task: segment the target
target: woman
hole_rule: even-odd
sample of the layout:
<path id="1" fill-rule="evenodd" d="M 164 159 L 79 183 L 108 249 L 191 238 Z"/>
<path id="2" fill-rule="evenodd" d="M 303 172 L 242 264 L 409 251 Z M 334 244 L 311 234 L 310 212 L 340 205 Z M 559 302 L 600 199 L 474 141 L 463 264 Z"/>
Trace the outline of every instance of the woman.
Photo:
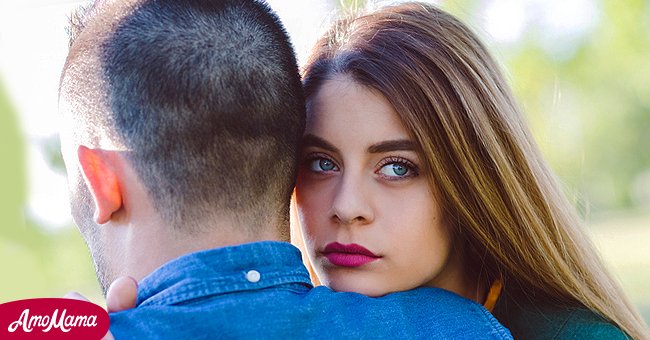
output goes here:
<path id="1" fill-rule="evenodd" d="M 427 4 L 411 3 L 379 10 L 369 15 L 339 22 L 318 41 L 303 71 L 305 92 L 308 102 L 308 120 L 302 164 L 296 188 L 297 210 L 309 258 L 320 281 L 336 290 L 357 292 L 374 296 L 421 286 L 441 287 L 487 305 L 497 317 L 517 338 L 588 337 L 649 338 L 646 326 L 602 264 L 582 229 L 582 224 L 542 158 L 498 66 L 475 35 L 454 17 Z"/>

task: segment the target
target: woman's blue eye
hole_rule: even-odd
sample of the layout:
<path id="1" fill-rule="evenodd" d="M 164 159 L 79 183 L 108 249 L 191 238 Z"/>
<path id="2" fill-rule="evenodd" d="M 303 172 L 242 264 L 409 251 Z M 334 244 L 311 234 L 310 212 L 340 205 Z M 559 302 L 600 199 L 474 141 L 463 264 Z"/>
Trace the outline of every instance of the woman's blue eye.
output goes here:
<path id="1" fill-rule="evenodd" d="M 402 177 L 406 176 L 409 172 L 410 170 L 408 166 L 404 164 L 400 163 L 390 163 L 385 165 L 381 168 L 379 172 L 384 175 L 391 177 Z"/>
<path id="2" fill-rule="evenodd" d="M 310 166 L 311 170 L 317 172 L 329 171 L 333 171 L 337 170 L 337 166 L 331 160 L 323 158 L 312 159 Z"/>

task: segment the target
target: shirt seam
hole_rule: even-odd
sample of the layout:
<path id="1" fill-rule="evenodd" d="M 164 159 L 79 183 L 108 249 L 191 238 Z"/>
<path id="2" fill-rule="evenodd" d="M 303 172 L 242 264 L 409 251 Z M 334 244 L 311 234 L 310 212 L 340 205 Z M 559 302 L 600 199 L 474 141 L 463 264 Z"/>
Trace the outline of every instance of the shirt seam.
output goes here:
<path id="1" fill-rule="evenodd" d="M 553 337 L 553 339 L 559 339 L 559 335 L 564 329 L 569 321 L 573 316 L 576 311 L 575 309 L 572 309 L 570 313 L 565 319 L 561 326 L 560 326 L 556 332 Z"/>
<path id="2" fill-rule="evenodd" d="M 269 288 L 277 285 L 293 283 L 298 284 L 311 284 L 307 275 L 300 275 L 298 271 L 287 275 L 280 273 L 274 273 L 274 277 L 268 278 L 262 283 L 254 283 L 244 280 L 239 280 L 223 284 L 223 279 L 215 279 L 215 281 L 208 282 L 201 280 L 194 283 L 186 283 L 179 289 L 171 291 L 167 293 L 160 293 L 153 296 L 139 304 L 138 307 L 143 306 L 167 305 L 176 304 L 188 300 L 210 296 L 226 294 L 231 293 Z M 265 274 L 268 277 L 270 273 Z"/>
<path id="3" fill-rule="evenodd" d="M 484 318 L 488 323 L 491 327 L 500 337 L 496 337 L 497 339 L 508 338 L 510 337 L 508 333 L 507 333 L 505 329 L 488 310 L 481 306 L 477 307 Z"/>

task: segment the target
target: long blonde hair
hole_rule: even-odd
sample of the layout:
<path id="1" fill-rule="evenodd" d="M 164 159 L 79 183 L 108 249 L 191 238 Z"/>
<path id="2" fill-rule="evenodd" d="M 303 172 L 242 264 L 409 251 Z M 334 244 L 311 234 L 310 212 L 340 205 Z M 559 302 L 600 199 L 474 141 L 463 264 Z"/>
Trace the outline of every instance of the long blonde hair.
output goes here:
<path id="1" fill-rule="evenodd" d="M 324 82 L 337 74 L 347 74 L 359 83 L 381 92 L 393 106 L 419 146 L 429 179 L 464 251 L 468 267 L 484 285 L 499 277 L 508 285 L 521 286 L 537 296 L 545 296 L 567 304 L 580 304 L 601 315 L 635 338 L 648 338 L 647 328 L 618 285 L 610 276 L 583 230 L 583 224 L 542 158 L 513 96 L 496 63 L 483 45 L 467 27 L 454 17 L 428 4 L 410 3 L 381 9 L 368 15 L 340 21 L 317 42 L 303 70 L 304 93 L 309 100 Z"/>

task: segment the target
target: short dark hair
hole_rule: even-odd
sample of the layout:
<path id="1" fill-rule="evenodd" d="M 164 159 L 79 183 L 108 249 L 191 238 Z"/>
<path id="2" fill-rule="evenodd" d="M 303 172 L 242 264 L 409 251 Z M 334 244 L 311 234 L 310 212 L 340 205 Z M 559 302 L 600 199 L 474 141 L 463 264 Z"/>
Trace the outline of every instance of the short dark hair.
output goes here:
<path id="1" fill-rule="evenodd" d="M 267 214 L 274 213 L 284 222 L 288 217 L 288 207 L 295 180 L 299 142 L 305 126 L 304 100 L 295 56 L 287 35 L 278 18 L 267 5 L 258 1 L 152 0 L 139 2 L 128 15 L 122 18 L 101 43 L 98 56 L 104 78 L 107 112 L 95 112 L 91 114 L 110 114 L 110 127 L 129 150 L 128 157 L 163 217 L 177 226 L 191 224 L 198 217 L 216 209 L 231 212 L 247 221 L 267 218 L 259 224 L 269 223 Z"/>

